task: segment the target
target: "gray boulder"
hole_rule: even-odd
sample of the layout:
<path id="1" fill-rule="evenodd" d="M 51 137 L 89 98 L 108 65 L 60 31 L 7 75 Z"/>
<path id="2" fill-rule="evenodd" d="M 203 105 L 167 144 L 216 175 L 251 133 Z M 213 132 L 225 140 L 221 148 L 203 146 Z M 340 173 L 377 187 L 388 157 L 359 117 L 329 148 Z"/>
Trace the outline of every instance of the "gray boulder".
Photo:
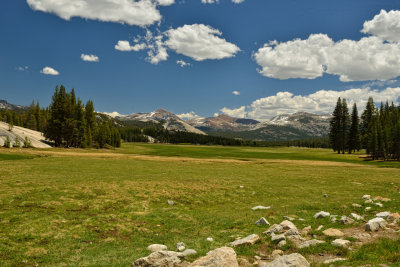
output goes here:
<path id="1" fill-rule="evenodd" d="M 270 225 L 270 223 L 263 217 L 261 218 L 254 224 L 259 225 Z"/>
<path id="2" fill-rule="evenodd" d="M 266 210 L 271 208 L 268 206 L 264 206 L 258 205 L 260 206 L 256 206 L 251 209 L 254 210 Z"/>
<path id="3" fill-rule="evenodd" d="M 273 261 L 268 263 L 262 262 L 264 263 L 260 263 L 259 267 L 309 267 L 310 265 L 306 259 L 300 254 L 296 253 L 279 257 Z"/>
<path id="4" fill-rule="evenodd" d="M 325 243 L 325 241 L 314 239 L 306 241 L 301 244 L 300 244 L 299 248 L 301 248 L 299 249 L 309 247 L 311 246 L 315 246 L 319 244 Z"/>
<path id="5" fill-rule="evenodd" d="M 391 215 L 391 213 L 389 212 L 381 212 L 379 213 L 378 213 L 374 216 L 381 218 L 388 219 Z"/>
<path id="6" fill-rule="evenodd" d="M 387 222 L 382 218 L 375 218 L 370 220 L 369 220 L 366 225 L 365 228 L 366 231 L 376 231 L 381 228 L 384 228 L 386 226 Z"/>
<path id="7" fill-rule="evenodd" d="M 260 240 L 260 237 L 258 235 L 254 234 L 251 235 L 246 237 L 242 239 L 237 240 L 230 243 L 231 246 L 235 247 L 243 245 L 252 245 L 256 243 L 256 242 Z"/>
<path id="8" fill-rule="evenodd" d="M 350 245 L 351 242 L 348 240 L 340 239 L 336 239 L 331 242 L 331 243 L 333 246 L 346 247 L 349 245 Z"/>
<path id="9" fill-rule="evenodd" d="M 198 259 L 189 265 L 191 267 L 237 267 L 239 266 L 237 260 L 235 251 L 231 248 L 227 247 L 223 247 L 214 250 L 207 253 L 207 255 Z"/>
<path id="10" fill-rule="evenodd" d="M 266 235 L 271 235 L 273 233 L 277 233 L 283 230 L 283 227 L 280 225 L 275 224 L 270 227 L 269 228 L 267 231 L 263 232 Z"/>
<path id="11" fill-rule="evenodd" d="M 354 220 L 346 216 L 342 216 L 340 220 L 340 223 L 346 225 L 346 224 L 350 224 L 354 223 Z"/>
<path id="12" fill-rule="evenodd" d="M 149 256 L 141 258 L 135 261 L 132 265 L 134 267 L 178 267 L 181 262 L 181 258 L 183 257 L 183 254 L 181 253 L 169 251 L 158 251 L 150 254 Z"/>
<path id="13" fill-rule="evenodd" d="M 187 249 L 182 252 L 182 253 L 184 257 L 186 257 L 190 255 L 194 255 L 197 254 L 197 251 L 192 249 Z"/>
<path id="14" fill-rule="evenodd" d="M 286 239 L 284 234 L 280 234 L 278 235 L 272 234 L 271 239 L 272 242 L 277 243 L 278 243 L 283 240 L 287 240 Z"/>
<path id="15" fill-rule="evenodd" d="M 324 218 L 330 216 L 330 213 L 328 212 L 321 211 L 317 213 L 314 215 L 314 218 L 318 219 L 319 218 Z"/>
<path id="16" fill-rule="evenodd" d="M 162 251 L 166 251 L 168 250 L 167 246 L 160 244 L 151 244 L 153 245 L 149 245 L 147 248 L 147 250 L 151 251 L 152 252 Z"/>

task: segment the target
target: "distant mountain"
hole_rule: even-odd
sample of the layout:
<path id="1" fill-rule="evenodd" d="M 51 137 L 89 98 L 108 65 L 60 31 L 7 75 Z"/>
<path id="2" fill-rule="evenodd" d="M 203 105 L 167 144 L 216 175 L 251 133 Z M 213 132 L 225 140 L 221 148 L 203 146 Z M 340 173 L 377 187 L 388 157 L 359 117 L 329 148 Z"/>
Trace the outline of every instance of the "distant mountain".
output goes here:
<path id="1" fill-rule="evenodd" d="M 187 121 L 187 123 L 201 130 L 206 131 L 243 131 L 252 129 L 254 126 L 259 124 L 260 122 L 256 120 L 248 119 L 234 118 L 224 114 L 222 114 L 215 117 L 199 118 L 195 118 Z"/>
<path id="2" fill-rule="evenodd" d="M 0 98 L 0 110 L 21 110 L 29 108 L 25 106 L 16 105 L 8 103 L 6 100 L 1 100 Z"/>
<path id="3" fill-rule="evenodd" d="M 192 126 L 178 117 L 177 115 L 164 109 L 158 109 L 154 111 L 147 113 L 136 113 L 129 115 L 121 115 L 115 112 L 111 113 L 102 113 L 109 116 L 122 121 L 136 121 L 143 122 L 162 123 L 164 128 L 170 130 L 174 130 L 190 132 L 200 134 L 207 135 L 204 132 Z"/>

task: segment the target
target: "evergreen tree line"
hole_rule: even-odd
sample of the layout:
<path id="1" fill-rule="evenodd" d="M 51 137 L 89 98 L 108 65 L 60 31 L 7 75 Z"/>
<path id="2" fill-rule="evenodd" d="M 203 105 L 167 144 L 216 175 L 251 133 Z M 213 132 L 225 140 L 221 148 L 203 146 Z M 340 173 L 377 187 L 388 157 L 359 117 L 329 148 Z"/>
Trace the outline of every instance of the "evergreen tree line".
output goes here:
<path id="1" fill-rule="evenodd" d="M 390 106 L 387 101 L 385 104 L 381 103 L 379 108 L 375 106 L 372 96 L 370 97 L 360 118 L 355 103 L 350 117 L 346 101 L 339 98 L 336 105 L 330 125 L 331 126 L 329 135 L 332 148 L 339 153 L 345 153 L 345 151 L 351 153 L 357 150 L 365 149 L 367 154 L 369 154 L 373 160 L 381 159 L 386 160 L 400 160 L 400 109 L 392 103 Z"/>
<path id="2" fill-rule="evenodd" d="M 128 126 L 118 128 L 122 139 L 126 142 L 149 142 L 148 137 L 155 138 L 156 142 L 165 143 L 171 143 L 175 144 L 182 143 L 186 143 L 206 145 L 240 146 L 267 147 L 277 147 L 292 146 L 314 148 L 330 148 L 329 138 L 312 138 L 299 140 L 281 141 L 257 141 L 237 139 L 230 138 L 213 135 L 203 135 L 194 133 L 179 131 L 171 131 L 158 127 L 148 127 L 144 128 Z"/>
<path id="3" fill-rule="evenodd" d="M 12 126 L 19 126 L 43 132 L 46 126 L 47 121 L 48 117 L 48 109 L 39 107 L 39 102 L 32 102 L 28 109 L 12 110 L 0 110 L 0 121 L 4 121 Z"/>
<path id="4" fill-rule="evenodd" d="M 48 118 L 44 132 L 45 137 L 54 142 L 55 146 L 60 147 L 78 147 L 82 148 L 95 146 L 101 148 L 109 146 L 120 147 L 121 143 L 120 133 L 117 128 L 113 126 L 111 122 L 102 120 L 97 121 L 96 118 L 93 102 L 89 99 L 84 106 L 81 100 L 76 97 L 74 89 L 68 92 L 62 84 L 60 87 L 57 86 L 50 105 L 48 109 Z"/>
<path id="5" fill-rule="evenodd" d="M 46 108 L 41 108 L 38 102 L 32 102 L 28 109 L 10 110 L 0 110 L 0 120 L 8 123 L 11 131 L 13 126 L 19 126 L 42 132 L 47 139 L 54 142 L 54 145 L 58 147 L 75 147 L 79 148 L 92 147 L 102 148 L 107 146 L 120 147 L 121 143 L 120 131 L 113 124 L 113 122 L 103 118 L 96 118 L 93 102 L 90 100 L 84 105 L 80 99 L 76 97 L 74 89 L 69 92 L 66 91 L 65 86 L 56 87 L 51 104 Z"/>

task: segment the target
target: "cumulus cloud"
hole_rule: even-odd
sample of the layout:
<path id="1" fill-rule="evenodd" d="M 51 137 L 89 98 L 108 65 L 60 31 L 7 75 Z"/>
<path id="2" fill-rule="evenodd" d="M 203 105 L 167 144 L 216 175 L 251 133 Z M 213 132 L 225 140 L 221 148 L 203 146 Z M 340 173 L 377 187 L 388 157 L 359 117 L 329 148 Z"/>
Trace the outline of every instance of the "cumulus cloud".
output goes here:
<path id="1" fill-rule="evenodd" d="M 59 75 L 59 72 L 53 68 L 51 67 L 47 67 L 47 66 L 45 67 L 39 72 L 46 75 L 52 75 L 54 76 Z"/>
<path id="2" fill-rule="evenodd" d="M 344 82 L 355 81 L 378 80 L 382 81 L 395 78 L 400 76 L 400 43 L 396 42 L 392 35 L 399 38 L 395 30 L 397 23 L 395 18 L 390 19 L 392 27 L 387 26 L 385 29 L 390 28 L 391 34 L 388 34 L 389 30 L 377 30 L 385 27 L 375 27 L 370 25 L 377 25 L 382 19 L 375 17 L 373 20 L 364 24 L 363 32 L 378 35 L 361 38 L 359 41 L 345 39 L 337 42 L 335 42 L 325 34 L 311 34 L 306 40 L 298 39 L 279 43 L 276 41 L 272 41 L 266 44 L 253 54 L 253 58 L 260 67 L 259 73 L 267 77 L 282 79 L 296 78 L 313 79 L 323 76 L 324 73 L 338 75 L 340 80 Z M 382 11 L 380 15 L 385 14 L 388 16 L 395 17 Z"/>
<path id="3" fill-rule="evenodd" d="M 129 42 L 129 41 L 124 40 L 120 40 L 115 46 L 115 49 L 121 51 L 137 51 L 135 52 L 142 50 L 146 48 L 146 44 L 142 43 L 140 44 L 136 44 L 131 46 Z"/>
<path id="4" fill-rule="evenodd" d="M 181 54 L 189 57 L 197 61 L 210 60 L 216 60 L 233 57 L 240 49 L 235 45 L 220 37 L 223 34 L 218 30 L 206 25 L 200 24 L 195 24 L 191 25 L 186 25 L 173 29 L 168 30 L 165 32 L 158 32 L 155 34 L 148 30 L 146 32 L 146 36 L 139 36 L 135 39 L 136 45 L 132 47 L 128 41 L 119 41 L 115 48 L 116 49 L 122 51 L 137 51 L 145 49 L 148 49 L 147 58 L 150 63 L 157 64 L 161 61 L 167 60 L 168 56 L 168 49 L 175 51 L 177 54 Z"/>
<path id="5" fill-rule="evenodd" d="M 177 60 L 176 63 L 182 67 L 191 66 L 191 64 L 187 62 L 186 62 L 183 60 Z"/>
<path id="6" fill-rule="evenodd" d="M 232 92 L 232 94 L 237 96 L 240 95 L 240 92 L 235 90 L 235 91 Z"/>
<path id="7" fill-rule="evenodd" d="M 201 0 L 201 3 L 206 4 L 210 4 L 219 3 L 219 0 Z"/>
<path id="8" fill-rule="evenodd" d="M 392 10 L 388 12 L 382 9 L 379 14 L 375 16 L 372 20 L 364 22 L 363 28 L 361 32 L 366 34 L 370 34 L 391 42 L 400 42 L 400 10 Z"/>
<path id="9" fill-rule="evenodd" d="M 92 62 L 99 62 L 99 57 L 95 55 L 91 54 L 83 54 L 82 52 L 81 57 L 81 58 L 83 61 Z"/>
<path id="10" fill-rule="evenodd" d="M 223 34 L 218 30 L 207 25 L 201 24 L 193 24 L 191 25 L 187 25 L 166 31 L 165 34 L 168 38 L 165 42 L 166 46 L 177 53 L 190 57 L 197 61 L 201 61 L 209 59 L 220 59 L 233 57 L 240 49 L 236 45 L 231 43 L 220 37 Z"/>
<path id="11" fill-rule="evenodd" d="M 184 120 L 188 120 L 196 118 L 200 118 L 200 116 L 198 116 L 193 110 L 192 112 L 184 113 L 178 115 L 176 115 L 180 118 Z"/>
<path id="12" fill-rule="evenodd" d="M 224 114 L 228 115 L 232 117 L 239 118 L 245 118 L 248 112 L 246 111 L 246 107 L 244 106 L 242 106 L 236 109 L 222 108 L 220 111 Z"/>
<path id="13" fill-rule="evenodd" d="M 175 0 L 157 0 L 158 4 L 162 6 L 167 6 L 171 5 L 175 3 Z"/>
<path id="14" fill-rule="evenodd" d="M 233 3 L 238 4 L 242 3 L 245 1 L 243 0 L 232 0 Z"/>
<path id="15" fill-rule="evenodd" d="M 169 5 L 175 2 L 172 0 L 141 0 L 137 1 L 127 0 L 121 0 L 117 1 L 113 0 L 42 0 L 27 0 L 27 2 L 32 9 L 48 13 L 53 13 L 65 20 L 69 20 L 73 17 L 80 17 L 86 19 L 98 20 L 108 22 L 125 23 L 131 25 L 143 26 L 151 25 L 161 20 L 162 17 L 156 5 Z"/>
<path id="16" fill-rule="evenodd" d="M 382 90 L 368 88 L 356 88 L 343 91 L 325 90 L 320 90 L 314 93 L 307 95 L 295 95 L 290 92 L 279 92 L 274 95 L 258 99 L 254 101 L 248 106 L 244 106 L 234 109 L 227 108 L 225 107 L 220 110 L 221 112 L 231 116 L 243 118 L 250 118 L 258 120 L 266 120 L 280 114 L 293 113 L 300 111 L 319 114 L 330 114 L 333 110 L 338 97 L 346 98 L 349 106 L 356 102 L 360 110 L 363 109 L 367 102 L 369 96 L 373 97 L 375 102 L 382 102 L 389 101 L 398 104 L 400 93 L 400 87 L 392 88 L 393 87 L 388 87 Z"/>

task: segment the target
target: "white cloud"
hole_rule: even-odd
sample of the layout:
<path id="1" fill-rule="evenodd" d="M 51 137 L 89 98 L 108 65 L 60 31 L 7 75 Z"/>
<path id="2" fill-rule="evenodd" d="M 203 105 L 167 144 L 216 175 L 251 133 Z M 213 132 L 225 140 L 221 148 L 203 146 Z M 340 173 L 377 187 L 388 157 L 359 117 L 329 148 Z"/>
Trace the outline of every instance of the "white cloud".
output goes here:
<path id="1" fill-rule="evenodd" d="M 239 118 L 245 118 L 248 112 L 247 113 L 246 108 L 247 107 L 243 106 L 236 109 L 222 108 L 220 111 L 224 114 L 228 115 L 232 117 Z"/>
<path id="2" fill-rule="evenodd" d="M 245 1 L 243 0 L 232 0 L 233 3 L 238 4 L 242 3 Z"/>
<path id="3" fill-rule="evenodd" d="M 146 44 L 142 43 L 140 44 L 136 44 L 131 46 L 129 42 L 130 41 L 121 40 L 119 41 L 118 42 L 116 46 L 115 44 L 115 49 L 121 51 L 137 51 L 135 52 L 142 50 L 146 48 Z"/>
<path id="4" fill-rule="evenodd" d="M 136 45 L 132 46 L 128 41 L 118 41 L 118 44 L 114 48 L 121 51 L 139 51 L 144 49 L 148 49 L 147 56 L 148 54 L 147 60 L 153 64 L 157 64 L 161 61 L 167 60 L 169 55 L 167 49 L 171 49 L 177 53 L 187 56 L 197 61 L 212 59 L 216 60 L 233 57 L 240 49 L 235 45 L 219 37 L 222 33 L 218 30 L 206 25 L 200 24 L 195 24 L 191 25 L 186 25 L 173 29 L 168 30 L 162 33 L 158 31 L 157 34 L 153 34 L 151 31 L 147 30 L 145 36 L 139 36 L 135 39 Z M 176 62 L 182 66 L 181 62 Z"/>
<path id="5" fill-rule="evenodd" d="M 65 20 L 69 20 L 73 17 L 80 17 L 86 19 L 98 20 L 108 22 L 125 23 L 131 25 L 143 26 L 151 25 L 161 20 L 162 17 L 156 5 L 169 5 L 174 3 L 174 1 L 168 0 L 140 0 L 136 1 L 128 0 L 59 0 L 27 0 L 27 2 L 32 9 L 49 13 L 53 13 Z"/>
<path id="6" fill-rule="evenodd" d="M 27 66 L 20 66 L 16 67 L 16 70 L 21 71 L 21 72 L 28 71 L 29 67 Z"/>
<path id="7" fill-rule="evenodd" d="M 232 92 L 232 94 L 237 96 L 240 95 L 240 92 L 235 90 L 235 91 Z"/>
<path id="8" fill-rule="evenodd" d="M 187 120 L 188 120 L 196 118 L 201 118 L 201 117 L 197 115 L 193 110 L 192 112 L 184 113 L 177 115 L 180 119 Z"/>
<path id="9" fill-rule="evenodd" d="M 171 5 L 175 3 L 175 0 L 157 0 L 158 4 L 162 6 L 167 6 Z"/>
<path id="10" fill-rule="evenodd" d="M 219 0 L 201 0 L 201 3 L 206 4 L 210 4 L 219 3 Z"/>
<path id="11" fill-rule="evenodd" d="M 191 64 L 187 62 L 186 62 L 183 60 L 177 60 L 176 63 L 182 67 L 191 66 Z"/>
<path id="12" fill-rule="evenodd" d="M 323 65 L 326 61 L 327 54 L 325 49 L 333 45 L 333 41 L 327 35 L 321 34 L 311 34 L 307 40 L 295 39 L 296 40 L 280 43 L 274 41 L 264 45 L 264 47 L 260 48 L 253 56 L 255 60 L 262 68 L 259 72 L 265 76 L 281 79 L 296 78 L 302 78 L 313 79 L 322 76 L 324 71 Z"/>
<path id="13" fill-rule="evenodd" d="M 368 88 L 361 88 L 349 89 L 344 91 L 324 90 L 320 90 L 314 93 L 307 95 L 295 95 L 289 92 L 279 92 L 275 95 L 262 98 L 253 101 L 250 105 L 232 109 L 224 107 L 220 111 L 228 115 L 235 117 L 244 117 L 259 120 L 266 120 L 280 114 L 293 113 L 301 111 L 319 114 L 330 114 L 333 110 L 338 97 L 341 97 L 346 99 L 350 107 L 353 103 L 357 103 L 359 110 L 363 110 L 369 97 L 373 97 L 375 102 L 382 102 L 389 101 L 398 104 L 400 93 L 400 87 L 392 88 L 393 87 L 388 87 L 382 90 Z"/>
<path id="14" fill-rule="evenodd" d="M 194 24 L 192 25 L 187 25 L 166 31 L 165 34 L 168 38 L 164 44 L 169 48 L 179 54 L 182 54 L 191 58 L 197 61 L 201 61 L 209 59 L 220 59 L 233 57 L 240 49 L 235 45 L 219 37 L 223 34 L 218 30 L 203 24 Z"/>
<path id="15" fill-rule="evenodd" d="M 392 10 L 388 12 L 382 9 L 379 14 L 375 16 L 372 20 L 364 22 L 363 28 L 360 32 L 367 34 L 371 34 L 385 40 L 392 42 L 400 42 L 400 10 Z"/>
<path id="16" fill-rule="evenodd" d="M 49 67 L 45 66 L 47 67 L 45 67 L 39 72 L 46 75 L 52 75 L 54 76 L 59 75 L 59 72 L 53 68 Z"/>
<path id="17" fill-rule="evenodd" d="M 99 57 L 95 55 L 91 54 L 81 54 L 81 58 L 83 61 L 92 62 L 99 62 Z"/>
<path id="18" fill-rule="evenodd" d="M 376 27 L 382 19 L 376 17 L 371 21 L 364 24 L 363 32 L 377 34 L 377 36 L 371 36 L 362 38 L 358 41 L 345 39 L 337 42 L 335 42 L 325 34 L 312 34 L 305 40 L 297 39 L 279 43 L 276 41 L 269 42 L 255 52 L 252 56 L 260 67 L 259 73 L 267 77 L 282 79 L 297 78 L 314 79 L 320 77 L 325 73 L 336 75 L 344 82 L 355 81 L 378 80 L 382 81 L 395 78 L 400 76 L 400 43 L 396 42 L 389 43 L 380 37 L 393 41 L 400 36 L 400 12 L 394 12 L 395 16 L 381 10 L 381 14 L 377 17 L 386 17 L 385 24 L 387 27 Z M 378 31 L 378 28 L 391 29 Z M 392 22 L 391 26 L 387 26 L 389 20 Z M 392 17 L 387 20 L 386 15 Z"/>

